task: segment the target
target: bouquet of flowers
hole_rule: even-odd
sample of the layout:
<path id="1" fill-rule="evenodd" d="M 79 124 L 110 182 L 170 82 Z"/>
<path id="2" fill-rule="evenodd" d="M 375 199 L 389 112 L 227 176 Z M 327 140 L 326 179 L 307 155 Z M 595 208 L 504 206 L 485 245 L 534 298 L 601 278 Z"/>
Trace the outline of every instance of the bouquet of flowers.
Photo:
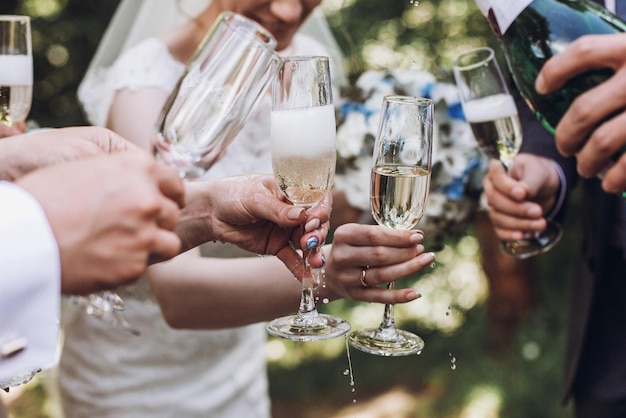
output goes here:
<path id="1" fill-rule="evenodd" d="M 427 208 L 419 226 L 430 240 L 434 240 L 434 245 L 439 245 L 448 239 L 454 239 L 464 234 L 479 206 L 482 189 L 481 182 L 486 170 L 486 159 L 478 148 L 469 126 L 465 121 L 455 84 L 438 81 L 435 76 L 425 71 L 406 70 L 371 71 L 362 74 L 354 85 L 344 90 L 338 104 L 337 157 L 337 174 L 334 187 L 344 192 L 350 204 L 369 213 L 369 188 L 372 153 L 383 96 L 394 94 L 433 98 L 435 103 L 433 152 L 431 186 Z"/>

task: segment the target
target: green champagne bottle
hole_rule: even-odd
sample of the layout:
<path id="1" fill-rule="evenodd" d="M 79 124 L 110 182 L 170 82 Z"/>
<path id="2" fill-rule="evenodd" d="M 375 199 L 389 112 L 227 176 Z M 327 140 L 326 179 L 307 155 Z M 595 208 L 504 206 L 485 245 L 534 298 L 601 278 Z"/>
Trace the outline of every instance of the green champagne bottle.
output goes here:
<path id="1" fill-rule="evenodd" d="M 540 70 L 547 60 L 567 47 L 569 43 L 581 36 L 588 34 L 612 34 L 626 31 L 626 23 L 603 8 L 587 0 L 475 0 L 476 4 L 488 20 L 494 32 L 498 38 L 513 79 L 522 96 L 546 129 L 552 133 L 563 115 L 577 96 L 607 79 L 614 72 L 610 69 L 589 71 L 568 81 L 559 91 L 546 95 L 541 95 L 536 92 L 534 84 Z"/>

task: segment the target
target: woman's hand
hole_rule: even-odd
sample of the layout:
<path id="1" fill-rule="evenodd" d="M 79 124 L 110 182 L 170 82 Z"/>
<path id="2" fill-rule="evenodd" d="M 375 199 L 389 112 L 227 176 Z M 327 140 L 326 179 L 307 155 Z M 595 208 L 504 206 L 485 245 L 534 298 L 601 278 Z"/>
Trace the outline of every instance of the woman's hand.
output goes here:
<path id="1" fill-rule="evenodd" d="M 229 242 L 254 253 L 268 255 L 276 255 L 292 272 L 297 278 L 302 279 L 302 256 L 293 248 L 292 243 L 300 249 L 312 249 L 324 243 L 329 227 L 329 219 L 332 202 L 332 196 L 329 191 L 321 202 L 308 211 L 301 207 L 297 207 L 288 202 L 278 187 L 272 175 L 242 175 L 223 178 L 209 182 L 187 182 L 187 206 L 183 211 L 178 232 L 183 241 L 183 251 L 208 241 Z M 322 254 L 314 251 L 309 260 L 313 268 L 323 266 Z M 303 235 L 300 227 L 305 224 L 305 232 Z"/>
<path id="2" fill-rule="evenodd" d="M 373 225 L 345 224 L 336 229 L 331 247 L 327 257 L 326 274 L 327 284 L 332 293 L 331 297 L 335 299 L 341 297 L 348 298 L 358 301 L 365 301 L 391 304 L 408 302 L 418 298 L 422 295 L 417 290 L 410 288 L 391 290 L 379 286 L 415 274 L 431 264 L 435 258 L 435 253 L 426 252 L 422 244 L 423 236 L 421 231 L 394 230 L 383 226 Z"/>

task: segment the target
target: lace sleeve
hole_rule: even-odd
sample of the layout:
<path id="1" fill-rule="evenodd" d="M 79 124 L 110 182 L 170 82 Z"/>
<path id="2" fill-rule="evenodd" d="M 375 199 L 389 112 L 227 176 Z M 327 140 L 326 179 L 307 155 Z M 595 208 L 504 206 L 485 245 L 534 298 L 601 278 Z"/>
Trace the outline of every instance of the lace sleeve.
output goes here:
<path id="1" fill-rule="evenodd" d="M 81 83 L 78 90 L 78 97 L 90 123 L 97 126 L 105 126 L 109 111 L 115 92 L 122 89 L 134 89 L 144 87 L 153 87 L 160 88 L 169 92 L 173 89 L 185 66 L 173 58 L 165 44 L 156 38 L 149 38 L 139 43 L 121 55 L 111 67 L 103 67 L 95 68 L 87 74 Z"/>

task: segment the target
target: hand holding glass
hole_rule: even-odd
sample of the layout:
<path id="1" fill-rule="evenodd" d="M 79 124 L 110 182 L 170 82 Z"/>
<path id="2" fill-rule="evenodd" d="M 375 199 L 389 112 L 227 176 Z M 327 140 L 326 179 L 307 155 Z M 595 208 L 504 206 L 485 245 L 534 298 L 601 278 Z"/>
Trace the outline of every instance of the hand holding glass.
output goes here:
<path id="1" fill-rule="evenodd" d="M 286 57 L 282 68 L 272 86 L 271 134 L 273 171 L 278 185 L 287 198 L 295 205 L 309 208 L 317 204 L 332 187 L 336 162 L 336 149 L 335 145 L 336 129 L 328 57 Z M 318 313 L 313 295 L 314 287 L 319 281 L 316 271 L 308 265 L 307 258 L 311 250 L 304 249 L 303 253 L 304 267 L 300 306 L 296 315 L 281 317 L 269 322 L 266 327 L 269 334 L 290 340 L 307 341 L 327 339 L 343 335 L 350 329 L 350 325 L 342 319 L 330 315 Z"/>
<path id="2" fill-rule="evenodd" d="M 386 96 L 383 100 L 378 132 L 374 147 L 371 181 L 371 204 L 372 214 L 376 222 L 389 228 L 407 230 L 415 229 L 425 211 L 430 187 L 432 156 L 432 138 L 434 103 L 431 99 L 402 96 Z M 384 356 L 401 356 L 419 353 L 424 348 L 424 342 L 418 335 L 395 328 L 394 305 L 386 304 L 382 321 L 378 328 L 358 330 L 350 334 L 349 343 L 356 348 L 367 353 Z M 395 285 L 392 281 L 388 286 L 392 290 Z"/>
<path id="3" fill-rule="evenodd" d="M 515 102 L 508 89 L 492 49 L 487 47 L 482 47 L 462 53 L 454 62 L 453 69 L 464 113 L 480 149 L 487 157 L 499 160 L 509 171 L 512 166 L 514 158 L 522 145 L 522 130 Z M 526 239 L 515 241 L 501 241 L 501 249 L 505 254 L 523 259 L 548 251 L 561 239 L 562 228 L 555 222 L 548 220 L 546 229 L 542 233 L 530 234 Z"/>

